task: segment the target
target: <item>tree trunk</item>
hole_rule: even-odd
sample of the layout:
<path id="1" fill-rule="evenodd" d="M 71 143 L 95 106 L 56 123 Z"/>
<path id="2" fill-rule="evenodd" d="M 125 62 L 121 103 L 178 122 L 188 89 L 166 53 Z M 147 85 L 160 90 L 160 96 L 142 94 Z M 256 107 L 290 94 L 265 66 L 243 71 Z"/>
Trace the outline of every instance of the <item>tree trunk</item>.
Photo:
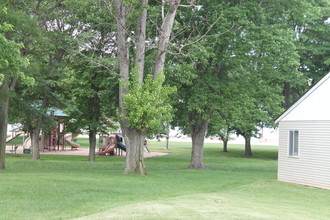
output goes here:
<path id="1" fill-rule="evenodd" d="M 96 128 L 91 128 L 90 126 L 89 131 L 89 154 L 88 161 L 93 162 L 95 162 L 95 157 L 96 141 L 96 132 L 97 134 Z"/>
<path id="2" fill-rule="evenodd" d="M 134 129 L 128 128 L 124 120 L 120 120 L 121 127 L 123 131 L 125 140 L 126 148 L 126 162 L 125 169 L 124 173 L 137 173 L 142 175 L 146 175 L 147 173 L 144 162 L 143 154 L 145 134 L 139 132 Z M 127 7 L 122 4 L 122 0 L 114 0 L 114 5 L 116 13 L 117 26 L 118 48 L 118 59 L 120 72 L 120 76 L 124 83 L 127 83 L 129 80 L 129 53 L 127 39 L 126 41 L 127 36 L 126 19 L 127 11 Z M 119 106 L 121 115 L 125 115 L 125 110 L 123 107 L 123 96 L 127 91 L 127 87 L 120 85 L 119 90 Z"/>
<path id="3" fill-rule="evenodd" d="M 9 99 L 9 90 L 8 83 L 5 79 L 0 87 L 0 170 L 5 170 L 5 155 L 6 145 L 7 131 L 8 119 Z"/>
<path id="4" fill-rule="evenodd" d="M 252 156 L 251 145 L 251 137 L 245 137 L 244 135 L 245 143 L 245 151 L 244 156 L 246 157 L 250 157 Z"/>
<path id="5" fill-rule="evenodd" d="M 291 104 L 291 87 L 290 83 L 285 83 L 284 86 L 284 92 L 283 90 L 285 100 L 284 103 L 284 108 L 287 109 Z"/>
<path id="6" fill-rule="evenodd" d="M 203 151 L 205 134 L 208 126 L 208 120 L 204 119 L 204 120 L 197 121 L 196 123 L 191 126 L 192 146 L 192 152 L 191 163 L 189 167 L 187 168 L 192 169 L 203 169 L 205 168 L 203 160 Z"/>
<path id="7" fill-rule="evenodd" d="M 223 140 L 223 152 L 229 152 L 227 150 L 228 140 Z"/>
<path id="8" fill-rule="evenodd" d="M 123 82 L 119 87 L 119 111 L 120 115 L 125 115 L 125 110 L 123 106 L 123 96 L 128 92 L 128 88 L 122 85 L 129 82 L 129 70 L 130 65 L 129 58 L 129 44 L 127 41 L 127 30 L 126 23 L 128 7 L 123 4 L 123 0 L 114 0 L 115 13 L 117 24 L 117 40 L 118 38 L 117 47 L 117 56 L 119 64 L 120 76 Z M 124 132 L 125 141 L 127 148 L 125 173 L 138 173 L 145 176 L 147 173 L 144 162 L 143 156 L 145 132 L 140 132 L 134 129 L 128 128 L 126 120 L 120 120 L 121 127 Z M 166 51 L 167 50 L 177 8 L 180 0 L 170 0 L 170 7 L 162 25 L 159 38 L 158 53 L 155 62 L 154 78 L 155 80 L 164 66 Z M 139 77 L 139 82 L 142 83 L 144 67 L 145 39 L 146 38 L 145 34 L 147 10 L 142 10 L 137 22 L 138 26 L 137 35 L 137 43 L 136 47 L 137 51 L 137 55 L 142 57 L 136 57 L 136 65 L 138 69 Z M 147 4 L 147 0 L 139 0 L 142 5 Z"/>
<path id="9" fill-rule="evenodd" d="M 136 63 L 138 75 L 138 80 L 139 84 L 142 84 L 144 75 L 145 52 L 146 29 L 146 27 L 147 9 L 145 8 L 144 8 L 138 19 L 137 37 L 136 46 Z M 148 0 L 140 0 L 141 7 L 145 7 L 148 3 Z"/>
<path id="10" fill-rule="evenodd" d="M 46 138 L 44 133 L 42 130 L 41 135 L 40 141 L 41 143 L 41 149 L 39 150 L 44 150 L 46 145 Z"/>
<path id="11" fill-rule="evenodd" d="M 128 83 L 129 79 L 129 49 L 128 44 L 126 38 L 127 38 L 126 21 L 127 8 L 126 7 L 122 5 L 122 0 L 114 0 L 114 5 L 116 13 L 117 29 L 118 47 L 118 53 L 117 57 L 119 64 L 120 77 L 123 81 L 123 83 Z M 120 114 L 125 114 L 125 110 L 123 108 L 123 95 L 127 93 L 127 87 L 121 83 L 119 85 L 119 110 Z"/>
<path id="12" fill-rule="evenodd" d="M 165 62 L 165 58 L 169 44 L 170 40 L 170 35 L 171 37 L 175 17 L 178 6 L 180 2 L 180 0 L 170 0 L 170 7 L 163 21 L 160 31 L 158 47 L 158 53 L 156 59 L 154 71 L 153 78 L 156 79 L 160 72 L 163 71 L 164 66 Z"/>
<path id="13" fill-rule="evenodd" d="M 118 52 L 117 58 L 118 58 L 120 74 L 121 79 L 126 83 L 129 81 L 129 49 L 127 41 L 126 19 L 127 9 L 126 7 L 122 5 L 122 0 L 114 0 L 114 5 L 115 7 L 117 24 Z M 123 94 L 127 93 L 127 88 L 123 87 L 120 83 L 119 94 L 119 100 L 120 108 L 122 108 L 123 99 Z M 121 114 L 123 110 L 121 109 Z"/>
<path id="14" fill-rule="evenodd" d="M 31 133 L 30 131 L 31 139 L 31 144 L 32 152 L 31 159 L 34 160 L 40 160 L 40 156 L 39 143 L 40 130 L 41 129 L 38 128 L 34 129 Z"/>
<path id="15" fill-rule="evenodd" d="M 136 173 L 142 175 L 147 175 L 147 170 L 145 166 L 143 154 L 144 152 L 144 146 L 145 134 L 140 132 L 135 129 L 125 127 L 122 127 L 125 135 L 126 155 L 126 162 L 124 174 L 132 173 Z"/>
<path id="16" fill-rule="evenodd" d="M 167 132 L 165 143 L 165 145 L 164 149 L 167 150 L 169 149 L 169 132 Z"/>

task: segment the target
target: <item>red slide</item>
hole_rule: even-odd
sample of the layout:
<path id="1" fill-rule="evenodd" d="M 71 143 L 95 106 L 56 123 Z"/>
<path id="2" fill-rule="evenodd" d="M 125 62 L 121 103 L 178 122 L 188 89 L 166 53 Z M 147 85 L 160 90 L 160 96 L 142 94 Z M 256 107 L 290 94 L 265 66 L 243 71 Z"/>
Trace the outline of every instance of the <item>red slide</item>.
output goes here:
<path id="1" fill-rule="evenodd" d="M 114 144 L 109 146 L 105 149 L 105 150 L 98 153 L 96 154 L 100 156 L 105 156 L 106 154 L 111 152 L 114 151 L 116 145 Z"/>

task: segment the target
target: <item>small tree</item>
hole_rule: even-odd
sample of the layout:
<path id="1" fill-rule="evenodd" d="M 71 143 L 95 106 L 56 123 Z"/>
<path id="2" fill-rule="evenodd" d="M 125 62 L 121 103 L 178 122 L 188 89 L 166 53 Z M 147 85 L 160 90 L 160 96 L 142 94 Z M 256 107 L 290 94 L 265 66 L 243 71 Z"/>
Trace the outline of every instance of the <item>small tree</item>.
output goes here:
<path id="1" fill-rule="evenodd" d="M 136 133 L 135 138 L 127 139 L 129 145 L 134 143 L 143 146 L 147 132 L 155 130 L 159 127 L 162 122 L 170 120 L 172 115 L 172 106 L 168 103 L 169 95 L 174 92 L 174 89 L 170 87 L 162 85 L 164 81 L 164 74 L 159 74 L 155 81 L 152 79 L 152 75 L 148 75 L 142 84 L 137 83 L 137 77 L 133 77 L 127 86 L 129 91 L 123 97 L 124 101 L 123 106 L 125 109 L 125 114 L 121 116 L 123 120 L 127 121 L 130 132 Z M 146 170 L 143 161 L 126 159 L 126 166 L 131 167 L 138 167 L 143 170 L 137 170 L 138 173 L 142 174 L 146 174 Z M 141 158 L 143 158 L 144 149 L 140 147 L 131 149 L 136 154 Z M 138 165 L 134 163 L 142 163 Z"/>
<path id="2" fill-rule="evenodd" d="M 214 136 L 219 137 L 219 138 L 223 143 L 223 152 L 228 152 L 228 142 L 230 139 L 230 135 L 235 133 L 233 132 L 235 132 L 231 124 L 224 121 L 220 119 L 221 120 L 212 119 L 210 122 L 207 133 L 208 136 Z"/>

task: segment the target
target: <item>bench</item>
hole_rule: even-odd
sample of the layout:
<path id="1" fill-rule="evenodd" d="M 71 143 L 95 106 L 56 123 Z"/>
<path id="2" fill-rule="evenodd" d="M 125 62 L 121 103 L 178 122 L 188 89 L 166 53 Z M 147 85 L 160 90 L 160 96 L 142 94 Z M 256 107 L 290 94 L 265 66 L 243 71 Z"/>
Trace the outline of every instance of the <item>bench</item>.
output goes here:
<path id="1" fill-rule="evenodd" d="M 17 144 L 12 150 L 9 150 L 9 152 L 13 153 L 11 154 L 16 154 L 16 152 L 18 148 Z"/>

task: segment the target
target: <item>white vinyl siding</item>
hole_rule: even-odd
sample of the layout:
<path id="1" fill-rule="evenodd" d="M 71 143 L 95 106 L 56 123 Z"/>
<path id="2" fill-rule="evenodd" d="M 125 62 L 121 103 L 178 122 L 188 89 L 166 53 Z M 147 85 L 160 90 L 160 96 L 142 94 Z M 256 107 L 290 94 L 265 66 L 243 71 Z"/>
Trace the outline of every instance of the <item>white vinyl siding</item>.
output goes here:
<path id="1" fill-rule="evenodd" d="M 279 140 L 278 163 L 278 179 L 281 181 L 289 182 L 323 188 L 330 189 L 330 120 L 326 121 L 281 121 L 279 124 Z M 298 151 L 299 157 L 288 157 L 289 153 L 289 146 L 290 132 L 288 131 L 298 131 L 298 137 L 299 149 Z"/>
<path id="2" fill-rule="evenodd" d="M 288 148 L 289 150 L 288 155 L 291 157 L 296 157 L 298 156 L 299 142 L 299 131 L 295 130 L 290 130 L 289 133 L 289 141 Z"/>

